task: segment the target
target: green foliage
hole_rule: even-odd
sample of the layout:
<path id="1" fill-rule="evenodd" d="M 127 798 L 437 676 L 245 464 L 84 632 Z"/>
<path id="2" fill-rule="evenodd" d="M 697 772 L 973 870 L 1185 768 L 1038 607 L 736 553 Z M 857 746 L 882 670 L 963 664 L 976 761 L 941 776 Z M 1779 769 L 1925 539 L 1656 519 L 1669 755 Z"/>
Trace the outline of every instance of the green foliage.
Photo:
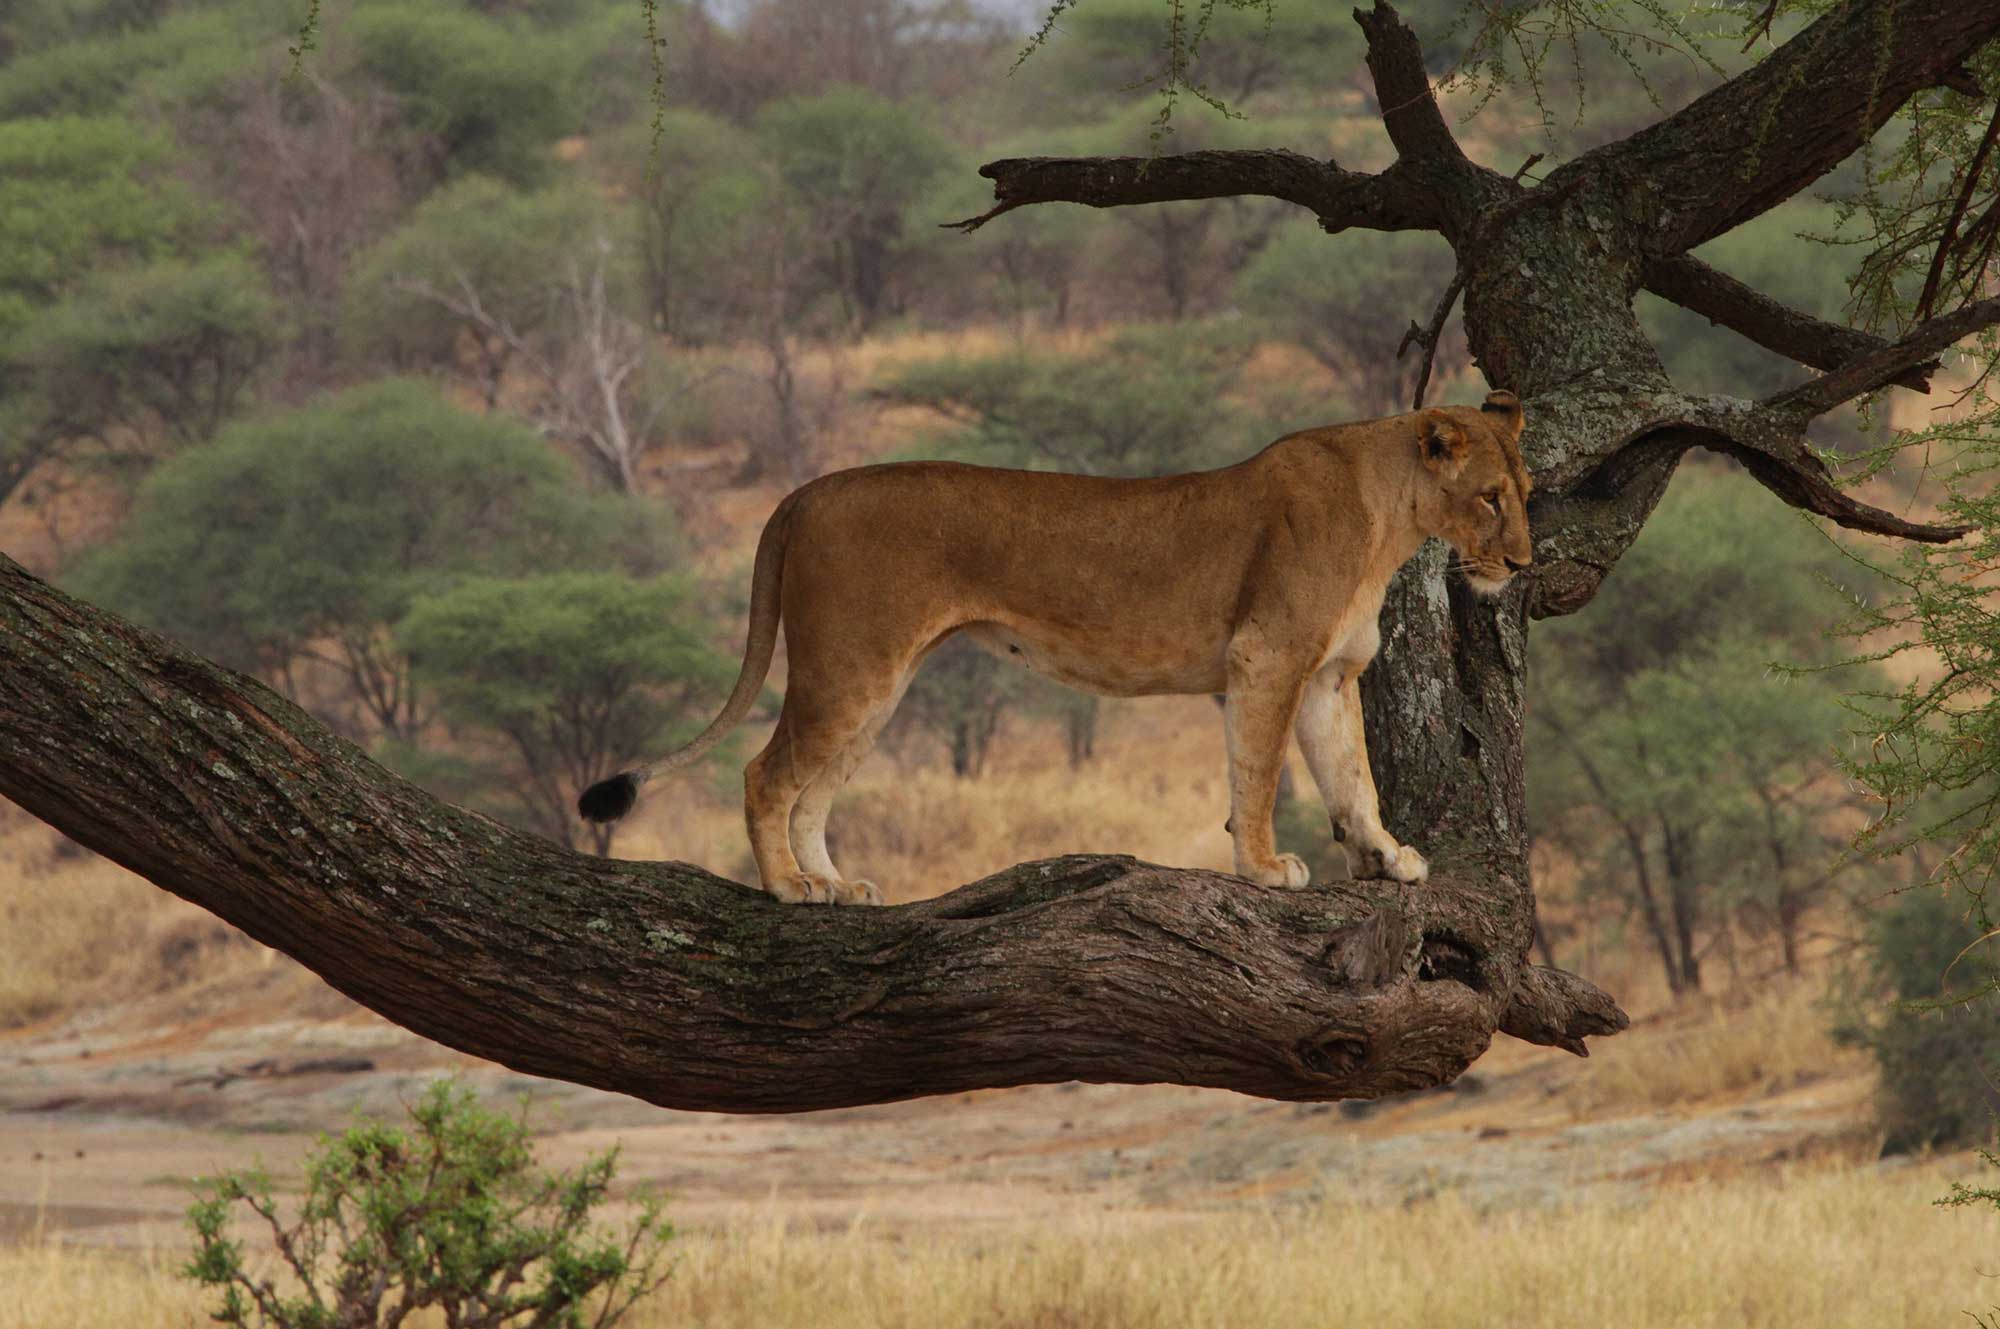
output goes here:
<path id="1" fill-rule="evenodd" d="M 1872 581 L 1842 551 L 1746 479 L 1711 469 L 1684 473 L 1584 615 L 1543 624 L 1530 641 L 1530 815 L 1537 834 L 1561 844 L 1587 865 L 1584 881 L 1608 890 L 1638 917 L 1675 991 L 1699 986 L 1698 937 L 1719 907 L 1774 930 L 1792 962 L 1800 912 L 1832 889 L 1842 873 L 1839 810 L 1847 800 L 1830 776 L 1843 723 L 1842 692 L 1874 681 L 1867 671 L 1827 669 L 1840 653 L 1826 632 L 1860 604 Z"/>
<path id="2" fill-rule="evenodd" d="M 268 313 L 243 300 L 218 298 L 223 284 L 242 294 L 247 285 L 219 266 L 164 264 L 134 276 L 127 268 L 166 259 L 190 246 L 207 211 L 179 184 L 162 178 L 171 158 L 166 140 L 121 117 L 0 118 L 0 502 L 18 490 L 37 469 L 87 443 L 97 443 L 105 456 L 132 456 L 123 439 L 112 446 L 112 427 L 142 425 L 141 413 L 161 401 L 155 367 L 190 356 L 208 366 L 254 367 L 275 329 Z M 234 404 L 238 374 L 227 371 L 212 416 Z M 225 324 L 229 341 L 210 350 L 199 341 Z"/>
<path id="3" fill-rule="evenodd" d="M 1855 639 L 1870 659 L 1889 659 L 1919 651 L 1922 669 L 1898 689 L 1881 686 L 1862 691 L 1853 702 L 1863 743 L 1846 761 L 1846 770 L 1879 803 L 1879 814 L 1857 839 L 1861 850 L 1887 860 L 1921 847 L 1939 854 L 1939 878 L 1961 891 L 1967 908 L 1986 930 L 2000 925 L 2000 901 L 1990 884 L 2000 867 L 2000 612 L 1991 599 L 1991 573 L 2000 557 L 2000 496 L 1990 483 L 2000 455 L 1993 440 L 1997 417 L 1990 410 L 1930 430 L 1927 446 L 1951 450 L 1957 462 L 1942 518 L 1973 526 L 1974 535 L 1949 545 L 1908 546 L 1893 567 L 1883 568 L 1893 592 L 1854 622 Z"/>
<path id="4" fill-rule="evenodd" d="M 0 342 L 0 372 L 14 365 L 43 400 L 45 413 L 72 428 L 103 437 L 117 424 L 145 437 L 158 428 L 180 445 L 208 440 L 237 408 L 254 377 L 280 347 L 286 329 L 261 273 L 243 256 L 224 251 L 193 262 L 169 259 L 133 270 L 114 269 L 90 276 L 75 292 L 46 309 L 12 343 Z"/>
<path id="5" fill-rule="evenodd" d="M 1452 280 L 1455 266 L 1451 251 L 1438 237 L 1420 232 L 1384 233 L 1354 231 L 1330 238 L 1309 220 L 1283 223 L 1238 278 L 1235 297 L 1244 312 L 1265 320 L 1278 334 L 1298 344 L 1340 377 L 1355 408 L 1388 415 L 1408 408 L 1419 352 L 1396 356 L 1403 330 L 1411 321 L 1427 325 L 1430 311 Z M 1460 335 L 1448 334 L 1434 370 L 1434 377 L 1461 368 L 1468 358 Z"/>
<path id="6" fill-rule="evenodd" d="M 748 132 L 701 112 L 676 110 L 661 114 L 656 142 L 652 126 L 634 125 L 609 138 L 602 153 L 610 180 L 637 202 L 634 223 L 650 321 L 656 329 L 687 341 L 703 341 L 729 332 L 733 302 L 714 279 L 716 273 L 734 266 L 744 232 L 772 213 L 777 182 L 760 168 L 760 156 Z"/>
<path id="7" fill-rule="evenodd" d="M 942 230 L 940 224 L 979 216 L 993 207 L 992 184 L 976 174 L 978 165 L 985 160 L 1050 152 L 1047 140 L 1034 136 L 984 148 L 939 175 L 931 191 L 911 208 L 918 235 L 926 238 L 915 246 L 932 277 L 925 306 L 933 314 L 967 319 L 1002 313 L 1024 334 L 1028 315 L 1038 312 L 1054 327 L 1070 322 L 1073 296 L 1088 277 L 1087 257 L 1093 242 L 1105 234 L 1101 216 L 1083 207 L 1058 203 L 1038 208 L 1032 224 L 991 224 L 967 233 Z"/>
<path id="8" fill-rule="evenodd" d="M 395 93 L 404 123 L 426 140 L 437 175 L 487 173 L 520 185 L 533 184 L 546 177 L 552 160 L 547 150 L 555 138 L 578 127 L 575 114 L 564 98 L 574 74 L 561 57 L 564 49 L 537 39 L 537 35 L 441 3 L 377 4 L 358 10 L 346 26 L 346 37 L 354 44 L 356 68 Z"/>
<path id="9" fill-rule="evenodd" d="M 1166 4 L 1159 0 L 1091 0 L 1089 4 L 1064 5 L 1059 37 L 1044 41 L 1022 73 L 1053 82 L 1053 100 L 1066 109 L 1144 90 L 1159 98 L 1159 125 L 1172 129 L 1177 98 L 1188 94 L 1216 110 L 1237 109 L 1261 94 L 1285 94 L 1292 99 L 1322 96 L 1329 79 L 1360 65 L 1362 37 L 1347 8 L 1273 0 L 1213 0 L 1197 5 Z"/>
<path id="10" fill-rule="evenodd" d="M 352 353 L 407 368 L 456 362 L 467 315 L 416 292 L 425 287 L 455 301 L 475 299 L 488 314 L 526 338 L 555 321 L 560 306 L 550 293 L 571 265 L 589 255 L 590 237 L 607 226 L 605 211 L 585 192 L 571 188 L 524 193 L 495 178 L 474 175 L 449 183 L 429 196 L 400 227 L 363 255 L 347 287 L 343 319 L 344 342 Z M 512 350 L 495 338 L 474 338 L 482 388 L 491 401 Z M 615 272 L 610 287 L 618 290 L 628 284 Z"/>
<path id="11" fill-rule="evenodd" d="M 1236 460 L 1269 440 L 1268 425 L 1230 401 L 1253 343 L 1234 332 L 1185 326 L 1127 329 L 1081 355 L 1033 351 L 989 357 L 941 359 L 905 367 L 878 390 L 883 399 L 930 407 L 957 423 L 957 429 L 929 440 L 926 454 L 997 465 L 1119 476 L 1153 475 L 1197 469 Z"/>
<path id="12" fill-rule="evenodd" d="M 167 15 L 153 26 L 118 27 L 83 39 L 53 44 L 0 68 L 0 116 L 96 115 L 115 112 L 125 106 L 134 87 L 172 87 L 184 81 L 189 70 L 225 63 L 239 74 L 263 31 L 238 8 L 203 8 Z"/>
<path id="13" fill-rule="evenodd" d="M 205 211 L 182 186 L 160 177 L 170 151 L 164 138 L 123 117 L 58 117 L 0 120 L 0 331 L 7 325 L 6 301 L 46 302 L 100 264 L 168 255 L 188 240 Z"/>
<path id="14" fill-rule="evenodd" d="M 405 661 L 386 636 L 419 596 L 476 574 L 507 575 L 612 563 L 640 541 L 641 511 L 626 502 L 578 493 L 563 463 L 533 431 L 505 419 L 462 412 L 421 383 L 389 380 L 332 396 L 304 409 L 226 427 L 213 444 L 189 450 L 160 468 L 140 487 L 131 519 L 117 538 L 92 552 L 76 569 L 73 582 L 83 595 L 179 637 L 204 655 L 285 678 L 303 655 L 322 659 L 344 676 L 373 722 L 396 734 L 413 734 L 425 715 Z"/>
<path id="15" fill-rule="evenodd" d="M 1895 1003 L 1888 1011 L 1867 1013 L 1839 1031 L 1845 1039 L 1861 1044 L 1874 1056 L 1880 1072 L 1877 1111 L 1888 1152 L 1992 1140 L 2000 1107 L 2000 1001 L 1981 996 L 1991 991 L 1998 970 L 1993 939 L 1966 916 L 1963 906 L 1936 889 L 1920 888 L 1903 893 L 1872 917 L 1868 932 L 1869 975 L 1874 990 Z"/>
<path id="16" fill-rule="evenodd" d="M 480 1107 L 470 1091 L 439 1080 L 411 1107 L 406 1128 L 366 1119 L 336 1138 L 324 1136 L 305 1162 L 305 1189 L 287 1220 L 261 1168 L 202 1179 L 187 1215 L 196 1245 L 182 1275 L 216 1294 L 214 1321 L 244 1329 L 390 1329 L 415 1312 L 433 1308 L 451 1325 L 605 1329 L 671 1275 L 666 1246 L 673 1234 L 657 1198 L 648 1197 L 624 1233 L 601 1230 L 590 1221 L 615 1176 L 616 1150 L 590 1158 L 572 1172 L 548 1172 L 537 1167 L 524 1122 Z M 243 1242 L 229 1236 L 232 1215 L 245 1212 L 268 1230 L 286 1269 L 279 1278 L 266 1277 L 247 1261 Z"/>
<path id="17" fill-rule="evenodd" d="M 678 745 L 711 714 L 737 673 L 737 661 L 711 649 L 685 583 L 665 577 L 642 582 L 612 573 L 579 572 L 509 580 L 477 579 L 417 599 L 395 630 L 396 642 L 416 664 L 416 679 L 438 697 L 448 725 L 497 739 L 513 809 L 532 827 L 568 845 L 578 824 L 572 804 L 577 792 L 657 749 Z M 599 853 L 608 850 L 612 826 L 594 827 Z"/>
<path id="18" fill-rule="evenodd" d="M 827 270 L 828 284 L 841 294 L 851 323 L 866 328 L 894 309 L 892 283 L 910 205 L 925 193 L 932 178 L 953 158 L 949 146 L 932 124 L 930 109 L 913 103 L 899 103 L 860 88 L 840 87 L 815 96 L 784 99 L 763 109 L 754 125 L 759 147 L 770 158 L 786 191 L 809 210 L 827 246 L 820 261 Z"/>

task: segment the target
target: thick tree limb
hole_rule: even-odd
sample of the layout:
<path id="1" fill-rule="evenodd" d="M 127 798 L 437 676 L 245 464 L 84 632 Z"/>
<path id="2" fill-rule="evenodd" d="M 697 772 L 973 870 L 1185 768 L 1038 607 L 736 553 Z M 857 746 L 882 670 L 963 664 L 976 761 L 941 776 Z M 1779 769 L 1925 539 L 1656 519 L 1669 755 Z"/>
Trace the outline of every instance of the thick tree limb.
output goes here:
<path id="1" fill-rule="evenodd" d="M 1067 202 L 1102 208 L 1238 196 L 1274 197 L 1313 210 L 1329 232 L 1356 226 L 1384 230 L 1437 229 L 1438 203 L 1408 172 L 1356 173 L 1291 151 L 1281 150 L 1207 150 L 1150 157 L 1022 158 L 997 160 L 980 167 L 980 175 L 995 181 L 996 206 L 981 215 L 943 225 L 968 232 L 1015 208 L 1036 203 Z"/>
<path id="2" fill-rule="evenodd" d="M 1952 312 L 1921 322 L 1895 343 L 1887 344 L 1822 376 L 1776 395 L 1765 403 L 1765 409 L 1781 416 L 1804 420 L 1823 414 L 1846 402 L 1894 382 L 1911 367 L 1931 361 L 1942 352 L 1972 334 L 2000 324 L 2000 296 L 1972 302 Z"/>
<path id="3" fill-rule="evenodd" d="M 1834 370 L 1885 348 L 1890 343 L 1866 332 L 1822 320 L 1792 308 L 1691 256 L 1685 254 L 1649 262 L 1644 268 L 1645 289 L 1740 335 L 1760 346 L 1815 369 Z M 1890 381 L 1913 391 L 1926 392 L 1939 362 L 1933 359 L 1909 368 Z"/>
<path id="4" fill-rule="evenodd" d="M 2000 0 L 1848 0 L 1789 40 L 1758 66 L 1709 92 L 1674 115 L 1624 139 L 1592 151 L 1551 175 L 1551 182 L 1575 174 L 1602 180 L 1650 220 L 1646 252 L 1663 258 L 1689 250 L 1782 203 L 1858 150 L 1912 95 L 1927 88 L 1959 82 L 1966 57 L 2000 34 Z"/>
<path id="5" fill-rule="evenodd" d="M 0 555 L 0 792 L 76 839 L 294 957 L 356 1000 L 430 1038 L 527 1072 L 575 1081 L 686 1109 L 764 1112 L 808 1110 L 996 1086 L 1068 1080 L 1205 1084 L 1287 1100 L 1364 1097 L 1441 1083 L 1463 1071 L 1500 1027 L 1581 1053 L 1581 1038 L 1625 1027 L 1616 1005 L 1579 978 L 1525 968 L 1516 888 L 1442 879 L 1416 889 L 1375 882 L 1266 890 L 1220 874 L 1152 867 L 1126 858 L 1076 857 L 1020 866 L 931 902 L 882 910 L 791 907 L 683 863 L 628 863 L 586 857 L 426 796 L 265 688 L 58 592 Z"/>

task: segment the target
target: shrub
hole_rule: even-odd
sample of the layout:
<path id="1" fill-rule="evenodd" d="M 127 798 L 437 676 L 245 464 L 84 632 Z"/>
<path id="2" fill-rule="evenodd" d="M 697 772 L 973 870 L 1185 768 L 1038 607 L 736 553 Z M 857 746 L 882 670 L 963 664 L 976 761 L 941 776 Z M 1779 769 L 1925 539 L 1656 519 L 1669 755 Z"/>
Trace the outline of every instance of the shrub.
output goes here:
<path id="1" fill-rule="evenodd" d="M 196 1250 L 182 1274 L 220 1296 L 212 1318 L 220 1324 L 275 1329 L 362 1329 L 400 1324 L 415 1310 L 434 1306 L 455 1326 L 608 1326 L 668 1278 L 664 1250 L 673 1233 L 651 1197 L 622 1236 L 590 1226 L 590 1212 L 606 1197 L 615 1168 L 616 1150 L 592 1158 L 572 1173 L 549 1173 L 536 1167 L 523 1120 L 480 1108 L 471 1091 L 440 1080 L 410 1109 L 408 1129 L 366 1119 L 337 1139 L 324 1137 L 305 1163 L 305 1192 L 290 1223 L 282 1219 L 267 1176 L 258 1168 L 202 1180 L 188 1215 Z M 245 1264 L 244 1244 L 226 1235 L 230 1214 L 240 1204 L 265 1224 L 290 1277 L 282 1281 L 261 1275 Z"/>
<path id="2" fill-rule="evenodd" d="M 1934 891 L 1919 890 L 1906 893 L 1872 919 L 1868 937 L 1870 977 L 1897 1003 L 1886 1013 L 1840 1029 L 1843 1040 L 1862 1044 L 1874 1057 L 1880 1070 L 1877 1111 L 1887 1153 L 1992 1139 L 2000 1100 L 2000 998 L 1972 996 L 1993 981 L 1993 964 L 1986 954 L 1993 945 L 1950 898 Z"/>

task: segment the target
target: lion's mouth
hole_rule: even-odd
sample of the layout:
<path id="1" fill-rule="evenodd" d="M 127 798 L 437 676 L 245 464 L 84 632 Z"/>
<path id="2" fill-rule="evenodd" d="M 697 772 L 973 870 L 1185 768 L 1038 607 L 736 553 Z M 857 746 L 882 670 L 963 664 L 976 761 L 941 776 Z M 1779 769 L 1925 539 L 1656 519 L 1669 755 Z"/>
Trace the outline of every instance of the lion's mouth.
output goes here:
<path id="1" fill-rule="evenodd" d="M 1498 562 L 1481 558 L 1469 558 L 1462 556 L 1457 560 L 1457 567 L 1472 587 L 1480 594 L 1490 596 L 1498 594 L 1510 584 L 1515 574 L 1513 570 Z"/>

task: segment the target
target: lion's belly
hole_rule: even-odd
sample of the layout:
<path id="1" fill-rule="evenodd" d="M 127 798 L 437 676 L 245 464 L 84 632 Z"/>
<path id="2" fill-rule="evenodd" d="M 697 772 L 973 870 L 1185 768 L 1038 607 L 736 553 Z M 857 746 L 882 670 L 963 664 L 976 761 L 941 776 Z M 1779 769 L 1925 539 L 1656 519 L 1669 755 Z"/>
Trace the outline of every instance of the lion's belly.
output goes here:
<path id="1" fill-rule="evenodd" d="M 1227 636 L 1217 633 L 1211 641 L 1199 633 L 1155 634 L 1128 638 L 1068 631 L 1045 624 L 1022 622 L 980 622 L 964 627 L 964 634 L 995 655 L 1074 688 L 1115 697 L 1223 692 Z"/>

